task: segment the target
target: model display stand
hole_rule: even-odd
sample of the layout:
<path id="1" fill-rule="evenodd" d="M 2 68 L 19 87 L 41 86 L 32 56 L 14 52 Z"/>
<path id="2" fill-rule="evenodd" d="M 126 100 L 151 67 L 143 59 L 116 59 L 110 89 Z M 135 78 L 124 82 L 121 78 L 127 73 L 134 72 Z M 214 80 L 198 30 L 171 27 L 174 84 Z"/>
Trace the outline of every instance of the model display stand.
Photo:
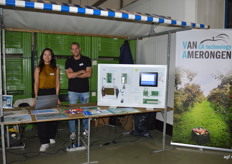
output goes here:
<path id="1" fill-rule="evenodd" d="M 166 108 L 166 83 L 167 65 L 148 65 L 126 64 L 98 64 L 98 105 L 101 106 L 122 107 L 141 107 L 149 109 L 160 108 Z"/>

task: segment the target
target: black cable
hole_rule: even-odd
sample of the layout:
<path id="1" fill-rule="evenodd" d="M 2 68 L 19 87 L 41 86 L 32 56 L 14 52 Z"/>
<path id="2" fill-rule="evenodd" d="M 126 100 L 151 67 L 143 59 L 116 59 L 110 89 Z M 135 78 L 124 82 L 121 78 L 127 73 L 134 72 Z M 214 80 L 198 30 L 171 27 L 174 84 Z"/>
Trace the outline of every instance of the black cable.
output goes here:
<path id="1" fill-rule="evenodd" d="M 59 145 L 62 145 L 63 148 L 60 148 L 58 149 L 54 152 L 49 153 L 47 152 L 32 152 L 18 153 L 12 152 L 8 150 L 7 149 L 7 153 L 10 153 L 14 155 L 19 155 L 23 157 L 25 159 L 20 160 L 10 161 L 9 164 L 11 164 L 17 162 L 25 162 L 27 159 L 37 157 L 41 154 L 53 155 L 58 153 L 60 151 L 66 152 L 66 146 L 67 148 L 66 144 L 70 141 L 67 141 L 61 137 L 60 138 L 60 134 L 58 132 L 57 135 L 57 139 L 61 140 L 62 142 L 63 140 L 63 143 Z M 31 136 L 28 138 L 32 138 L 37 137 L 39 136 Z"/>
<path id="2" fill-rule="evenodd" d="M 60 151 L 66 152 L 66 144 L 70 142 L 64 139 L 61 136 L 59 132 L 57 132 L 56 138 L 62 142 L 64 142 L 61 144 L 63 148 L 60 148 L 58 149 L 54 152 L 49 153 L 47 152 L 33 152 L 17 153 L 9 151 L 6 152 L 16 155 L 24 156 L 22 157 L 25 158 L 21 160 L 17 160 L 9 162 L 10 164 L 12 163 L 19 162 L 23 162 L 30 158 L 38 157 L 41 154 L 53 155 L 58 153 Z M 104 141 L 105 142 L 99 145 L 102 146 L 106 146 L 111 144 L 111 143 L 115 144 L 125 142 L 134 142 L 138 140 L 139 138 L 140 137 L 136 137 L 136 139 L 124 141 L 121 141 L 125 138 L 129 137 L 130 136 L 125 136 L 122 134 L 121 133 L 118 137 L 111 139 L 98 140 L 94 141 L 89 145 L 92 146 L 97 143 L 102 142 Z M 31 136 L 28 138 L 32 138 L 37 137 L 39 136 Z"/>
<path id="3" fill-rule="evenodd" d="M 91 147 L 95 144 L 102 141 L 102 142 L 105 141 L 105 143 L 107 139 L 101 139 L 103 140 L 99 140 L 93 141 L 94 142 L 90 143 L 90 147 Z"/>
<path id="4" fill-rule="evenodd" d="M 135 142 L 139 140 L 141 138 L 139 137 L 135 137 L 135 139 L 126 141 L 116 141 L 114 140 L 113 142 L 117 143 L 130 142 Z M 125 136 L 125 138 L 126 138 L 126 137 Z"/>
<path id="5" fill-rule="evenodd" d="M 91 146 L 94 146 L 92 145 L 96 143 L 94 142 L 104 141 L 106 141 L 98 146 L 106 146 L 111 144 L 112 142 L 114 144 L 126 142 L 135 142 L 139 140 L 140 138 L 141 137 L 137 137 L 134 139 L 133 140 L 121 141 L 123 139 L 131 136 L 125 136 L 122 134 L 119 135 L 119 136 L 113 139 L 112 138 L 110 142 L 109 139 L 105 140 L 97 140 L 91 143 Z M 119 140 L 120 138 L 121 140 Z M 118 140 L 120 141 L 117 141 Z"/>

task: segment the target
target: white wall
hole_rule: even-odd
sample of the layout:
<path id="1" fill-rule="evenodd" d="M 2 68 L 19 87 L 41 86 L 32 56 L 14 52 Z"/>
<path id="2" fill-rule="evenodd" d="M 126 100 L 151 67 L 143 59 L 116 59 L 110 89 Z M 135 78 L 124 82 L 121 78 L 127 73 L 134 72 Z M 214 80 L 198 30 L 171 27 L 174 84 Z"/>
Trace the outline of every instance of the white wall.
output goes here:
<path id="1" fill-rule="evenodd" d="M 224 0 L 139 0 L 139 1 L 125 8 L 125 10 L 131 11 L 169 16 L 173 19 L 189 22 L 193 22 L 205 24 L 209 25 L 213 28 L 223 28 L 224 23 L 223 18 L 224 5 Z M 167 35 L 149 38 L 141 40 L 137 40 L 137 64 L 167 64 Z M 175 34 L 171 34 L 171 54 L 169 75 L 168 98 L 168 106 L 173 107 L 174 105 L 174 89 L 175 67 Z M 167 123 L 173 124 L 173 111 L 169 111 L 167 118 Z M 163 31 L 169 29 L 166 27 L 160 26 L 162 27 L 154 27 L 155 32 Z M 163 120 L 162 114 L 158 113 L 156 119 Z"/>
<path id="2" fill-rule="evenodd" d="M 219 29 L 224 28 L 224 20 L 225 22 L 224 16 L 225 12 L 224 8 L 225 2 L 224 0 L 197 0 L 196 3 L 196 20 L 200 23 L 202 23 L 210 25 L 210 28 Z"/>

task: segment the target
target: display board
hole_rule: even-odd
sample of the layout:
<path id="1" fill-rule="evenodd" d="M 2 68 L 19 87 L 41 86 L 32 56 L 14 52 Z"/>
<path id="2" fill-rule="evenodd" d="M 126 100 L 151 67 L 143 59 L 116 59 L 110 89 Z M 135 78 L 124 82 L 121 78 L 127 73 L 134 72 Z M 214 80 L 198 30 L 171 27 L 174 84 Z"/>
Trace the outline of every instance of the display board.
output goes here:
<path id="1" fill-rule="evenodd" d="M 113 107 L 117 106 L 124 107 L 134 107 L 157 108 L 165 108 L 166 90 L 166 83 L 167 65 L 141 65 L 131 64 L 133 65 L 127 64 L 98 64 L 98 106 L 109 106 Z"/>
<path id="2" fill-rule="evenodd" d="M 173 136 L 173 145 L 182 145 L 184 144 L 190 147 L 198 147 L 208 149 L 227 151 L 232 151 L 232 113 L 232 82 L 232 30 L 216 29 L 214 30 L 194 30 L 182 32 L 178 32 L 176 35 L 176 64 L 174 108 Z"/>

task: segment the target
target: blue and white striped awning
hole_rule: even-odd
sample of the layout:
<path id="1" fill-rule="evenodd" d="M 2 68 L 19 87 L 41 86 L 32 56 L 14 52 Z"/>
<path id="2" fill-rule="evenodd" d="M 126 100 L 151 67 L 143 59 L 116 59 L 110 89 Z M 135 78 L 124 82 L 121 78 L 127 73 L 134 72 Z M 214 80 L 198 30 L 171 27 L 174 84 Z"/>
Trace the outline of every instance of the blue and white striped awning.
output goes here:
<path id="1" fill-rule="evenodd" d="M 72 13 L 90 16 L 97 16 L 103 18 L 113 18 L 122 20 L 135 21 L 150 23 L 156 23 L 177 26 L 196 28 L 199 28 L 206 29 L 210 27 L 208 25 L 193 23 L 186 22 L 184 21 L 180 21 L 157 15 L 146 14 L 138 13 L 133 13 L 119 10 L 119 11 L 111 9 L 102 9 L 104 8 L 85 6 L 85 7 L 75 4 L 60 3 L 52 2 L 50 3 L 42 1 L 37 0 L 36 2 L 31 1 L 11 0 L 0 0 L 0 6 L 5 7 L 12 7 L 28 9 L 32 9 L 50 11 L 60 12 L 67 13 Z"/>

